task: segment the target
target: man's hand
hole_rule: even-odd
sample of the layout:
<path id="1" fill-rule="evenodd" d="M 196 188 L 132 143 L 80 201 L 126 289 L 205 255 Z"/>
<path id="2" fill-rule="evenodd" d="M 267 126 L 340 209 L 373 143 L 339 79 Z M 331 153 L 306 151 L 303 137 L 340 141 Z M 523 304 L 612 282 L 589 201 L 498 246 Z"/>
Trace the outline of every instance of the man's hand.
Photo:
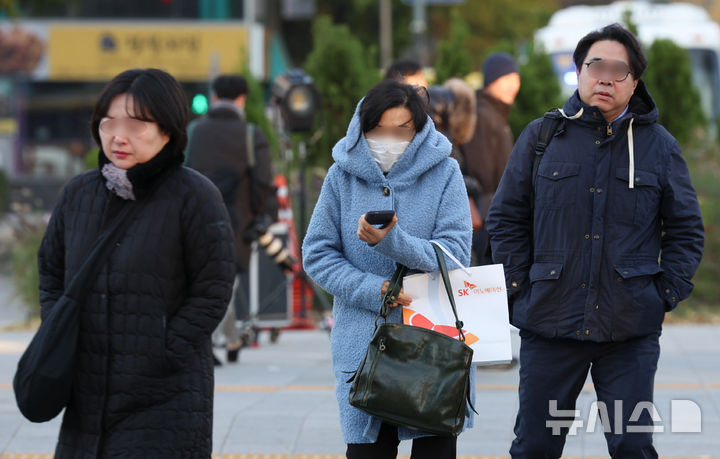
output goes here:
<path id="1" fill-rule="evenodd" d="M 360 240 L 372 245 L 374 245 L 380 242 L 396 224 L 399 219 L 395 215 L 389 224 L 382 228 L 376 228 L 365 220 L 365 213 L 358 219 L 358 226 L 357 235 Z"/>
<path id="2" fill-rule="evenodd" d="M 408 306 L 412 303 L 412 298 L 404 294 L 404 290 L 402 288 L 395 302 L 388 305 L 391 307 L 395 307 L 400 305 L 404 306 Z M 381 291 L 381 296 L 384 298 L 388 288 L 390 281 L 385 281 L 382 286 Z"/>

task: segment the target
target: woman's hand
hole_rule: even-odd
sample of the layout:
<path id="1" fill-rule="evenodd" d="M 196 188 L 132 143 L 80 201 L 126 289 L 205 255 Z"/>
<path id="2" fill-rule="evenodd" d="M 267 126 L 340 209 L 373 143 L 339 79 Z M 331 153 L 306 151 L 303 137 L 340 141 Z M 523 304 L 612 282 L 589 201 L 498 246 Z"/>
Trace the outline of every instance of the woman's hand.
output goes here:
<path id="1" fill-rule="evenodd" d="M 395 307 L 400 305 L 404 306 L 408 306 L 412 303 L 412 298 L 404 294 L 404 290 L 402 288 L 395 302 L 389 305 L 391 307 Z M 382 286 L 381 291 L 381 296 L 384 297 L 387 291 L 390 281 L 385 281 Z"/>
<path id="2" fill-rule="evenodd" d="M 357 235 L 360 240 L 372 245 L 374 245 L 380 242 L 396 224 L 398 220 L 397 216 L 395 215 L 389 224 L 382 228 L 376 228 L 365 220 L 365 213 L 358 219 L 358 228 Z"/>

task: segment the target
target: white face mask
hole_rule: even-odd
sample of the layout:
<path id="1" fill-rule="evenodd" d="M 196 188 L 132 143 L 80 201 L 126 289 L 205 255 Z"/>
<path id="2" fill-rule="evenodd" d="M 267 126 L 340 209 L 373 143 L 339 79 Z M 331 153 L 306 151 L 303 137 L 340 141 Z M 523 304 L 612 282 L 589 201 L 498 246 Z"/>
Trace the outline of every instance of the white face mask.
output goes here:
<path id="1" fill-rule="evenodd" d="M 399 141 L 392 138 L 384 138 L 366 139 L 370 150 L 373 157 L 383 172 L 383 173 L 387 173 L 400 158 L 410 144 L 410 141 Z"/>

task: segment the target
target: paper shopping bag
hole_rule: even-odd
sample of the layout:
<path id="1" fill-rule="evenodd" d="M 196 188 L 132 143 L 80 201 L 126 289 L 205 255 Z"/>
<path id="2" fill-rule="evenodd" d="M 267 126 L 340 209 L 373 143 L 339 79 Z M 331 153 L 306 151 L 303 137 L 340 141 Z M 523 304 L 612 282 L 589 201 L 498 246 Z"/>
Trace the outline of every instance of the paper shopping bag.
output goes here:
<path id="1" fill-rule="evenodd" d="M 473 349 L 473 362 L 482 365 L 509 363 L 512 359 L 511 341 L 507 298 L 503 265 L 497 264 L 458 269 L 449 272 L 458 314 L 464 324 L 463 329 L 466 344 Z M 422 273 L 404 277 L 404 292 L 412 298 L 411 306 L 403 307 L 403 323 L 434 330 L 452 337 L 458 338 L 458 331 L 454 324 L 454 318 L 440 273 Z"/>

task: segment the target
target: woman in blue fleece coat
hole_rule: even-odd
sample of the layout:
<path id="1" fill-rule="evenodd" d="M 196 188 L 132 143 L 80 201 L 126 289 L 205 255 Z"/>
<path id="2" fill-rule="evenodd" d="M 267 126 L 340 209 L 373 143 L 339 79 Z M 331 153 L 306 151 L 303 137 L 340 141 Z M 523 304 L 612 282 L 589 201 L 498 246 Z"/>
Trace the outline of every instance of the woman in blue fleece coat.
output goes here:
<path id="1" fill-rule="evenodd" d="M 303 246 L 304 266 L 307 273 L 323 288 L 334 295 L 334 326 L 330 338 L 341 424 L 348 458 L 376 458 L 395 457 L 399 440 L 414 439 L 412 458 L 455 458 L 456 438 L 432 436 L 408 429 L 390 426 L 348 404 L 349 374 L 359 366 L 371 337 L 385 288 L 398 263 L 417 271 L 437 271 L 438 267 L 431 240 L 439 242 L 465 264 L 469 264 L 472 232 L 470 213 L 463 179 L 457 162 L 450 158 L 451 144 L 435 127 L 425 111 L 425 102 L 413 87 L 389 79 L 374 87 L 360 103 L 349 125 L 346 136 L 337 143 L 332 152 L 335 163 L 329 170 L 311 220 Z M 396 216 L 390 224 L 381 229 L 368 225 L 363 216 L 371 210 L 395 210 Z M 402 323 L 401 307 L 391 309 L 388 321 Z M 401 294 L 397 305 L 409 304 L 410 298 Z M 467 427 L 473 426 L 471 416 L 466 422 Z M 470 382 L 474 388 L 474 374 Z"/>

